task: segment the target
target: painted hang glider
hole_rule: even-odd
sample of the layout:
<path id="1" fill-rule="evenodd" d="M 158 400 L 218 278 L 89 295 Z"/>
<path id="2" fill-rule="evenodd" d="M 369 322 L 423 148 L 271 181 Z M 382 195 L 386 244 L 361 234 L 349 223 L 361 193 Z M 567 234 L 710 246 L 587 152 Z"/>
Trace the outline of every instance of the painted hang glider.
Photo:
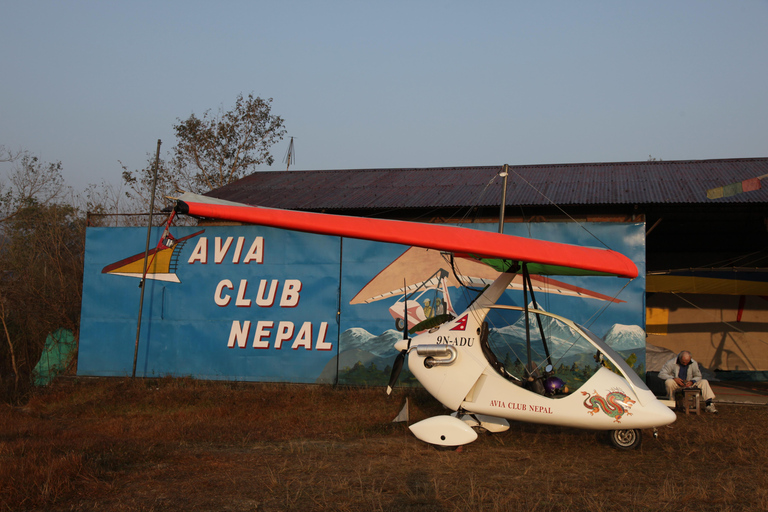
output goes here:
<path id="1" fill-rule="evenodd" d="M 170 237 L 166 232 L 158 246 L 149 250 L 147 257 L 146 276 L 144 266 L 145 254 L 142 252 L 106 266 L 102 269 L 102 273 L 136 278 L 178 283 L 180 282 L 176 272 L 180 250 L 188 240 L 202 234 L 204 230 L 189 235 L 178 239 Z"/>
<path id="2" fill-rule="evenodd" d="M 403 339 L 394 346 L 399 352 L 394 363 L 388 393 L 395 384 L 406 358 L 411 372 L 432 395 L 455 413 L 422 420 L 410 427 L 416 437 L 433 445 L 460 446 L 477 438 L 474 426 L 497 432 L 508 429 L 508 419 L 608 431 L 614 446 L 624 449 L 637 447 L 641 439 L 641 429 L 654 428 L 674 422 L 675 414 L 659 401 L 622 357 L 596 336 L 570 320 L 537 308 L 530 275 L 599 275 L 634 279 L 639 273 L 630 258 L 614 251 L 539 240 L 450 226 L 378 219 L 372 219 L 255 207 L 187 193 L 177 199 L 176 211 L 187 215 L 249 223 L 299 231 L 401 244 L 452 253 L 459 257 L 472 257 L 501 271 L 499 277 L 462 313 L 456 316 L 445 315 L 424 333 L 413 337 L 405 330 Z M 498 313 L 511 313 L 522 317 L 528 360 L 523 378 L 512 375 L 491 349 L 489 321 Z M 550 345 L 554 348 L 568 344 L 590 351 L 601 365 L 577 391 L 567 394 L 552 371 Z M 525 307 L 496 305 L 498 300 L 518 274 L 522 275 Z M 541 345 L 547 366 L 532 360 Z"/>
<path id="3" fill-rule="evenodd" d="M 368 303 L 394 296 L 399 296 L 416 289 L 422 284 L 435 285 L 430 279 L 435 279 L 436 269 L 450 270 L 451 266 L 444 252 L 416 247 L 410 247 L 370 281 L 351 299 L 350 304 Z M 483 287 L 492 283 L 501 273 L 488 265 L 471 258 L 462 258 L 455 266 L 456 273 L 449 272 L 445 279 L 448 287 L 461 287 L 470 286 Z M 624 301 L 581 287 L 576 286 L 544 276 L 530 275 L 535 292 L 586 298 L 619 303 Z M 518 274 L 507 287 L 513 290 L 523 290 L 522 276 Z M 404 278 L 409 285 L 406 290 L 401 285 Z M 392 289 L 392 284 L 400 286 Z"/>
<path id="4" fill-rule="evenodd" d="M 449 313 L 455 315 L 448 289 L 468 287 L 483 288 L 499 278 L 500 272 L 480 261 L 469 258 L 452 258 L 444 252 L 416 247 L 410 247 L 366 284 L 350 301 L 351 305 L 375 302 L 393 298 L 397 301 L 388 309 L 395 322 L 396 329 L 402 331 L 405 324 L 404 303 L 408 302 L 408 326 L 409 330 L 428 318 L 441 313 Z M 537 293 L 577 297 L 620 303 L 625 301 L 545 276 L 530 275 L 532 290 Z M 524 283 L 522 275 L 517 273 L 506 289 L 522 291 Z"/>

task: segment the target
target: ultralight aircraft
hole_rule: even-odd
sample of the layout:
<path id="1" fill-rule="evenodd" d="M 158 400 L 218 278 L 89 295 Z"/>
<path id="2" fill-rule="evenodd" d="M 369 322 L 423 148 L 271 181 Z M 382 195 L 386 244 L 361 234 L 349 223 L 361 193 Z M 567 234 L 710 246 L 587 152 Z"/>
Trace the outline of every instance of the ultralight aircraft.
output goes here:
<path id="1" fill-rule="evenodd" d="M 454 413 L 428 418 L 409 426 L 415 436 L 424 442 L 445 447 L 458 447 L 477 439 L 476 428 L 497 433 L 508 429 L 510 420 L 608 431 L 612 444 L 621 449 L 635 448 L 641 443 L 643 429 L 652 429 L 672 423 L 676 418 L 675 413 L 659 401 L 635 372 L 616 351 L 587 329 L 566 318 L 540 309 L 533 294 L 530 275 L 597 275 L 634 279 L 638 274 L 637 267 L 629 258 L 615 251 L 553 242 L 445 225 L 354 217 L 251 206 L 188 193 L 176 198 L 176 212 L 202 218 L 221 219 L 298 231 L 408 245 L 449 253 L 454 258 L 469 258 L 487 263 L 501 273 L 461 314 L 437 314 L 403 331 L 403 339 L 394 345 L 398 351 L 387 391 L 391 392 L 407 358 L 409 369 L 429 393 Z M 519 314 L 521 328 L 517 335 L 524 337 L 528 356 L 524 375 L 513 375 L 496 356 L 489 342 L 492 335 L 488 320 L 496 314 Z M 590 351 L 600 366 L 577 391 L 569 393 L 564 382 L 553 373 L 553 351 L 568 350 Z M 523 276 L 524 307 L 501 305 L 496 303 L 516 276 Z M 534 353 L 543 358 L 541 364 L 533 362 Z M 407 296 L 403 306 L 404 316 L 408 312 Z"/>

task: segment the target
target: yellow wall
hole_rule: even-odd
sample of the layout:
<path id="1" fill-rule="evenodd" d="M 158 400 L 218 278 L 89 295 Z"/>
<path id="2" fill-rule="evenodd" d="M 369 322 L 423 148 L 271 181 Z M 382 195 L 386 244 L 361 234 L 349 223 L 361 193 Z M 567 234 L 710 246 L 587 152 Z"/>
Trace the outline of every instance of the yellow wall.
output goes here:
<path id="1" fill-rule="evenodd" d="M 648 343 L 667 348 L 676 353 L 683 350 L 691 351 L 695 359 L 711 370 L 730 370 L 763 371 L 768 370 L 768 300 L 755 296 L 746 296 L 741 321 L 737 321 L 740 296 L 650 293 L 646 297 L 646 331 L 648 335 Z"/>

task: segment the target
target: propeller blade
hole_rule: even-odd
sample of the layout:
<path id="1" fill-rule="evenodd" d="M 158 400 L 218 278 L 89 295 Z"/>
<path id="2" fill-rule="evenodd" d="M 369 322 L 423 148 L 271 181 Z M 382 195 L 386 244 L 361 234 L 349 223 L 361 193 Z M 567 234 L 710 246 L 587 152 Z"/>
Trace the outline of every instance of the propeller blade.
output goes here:
<path id="1" fill-rule="evenodd" d="M 390 395 L 394 386 L 398 380 L 400 372 L 401 372 L 405 357 L 405 351 L 401 351 L 397 356 L 393 364 L 392 372 L 390 378 L 387 388 L 387 395 Z"/>
<path id="2" fill-rule="evenodd" d="M 406 279 L 403 286 L 404 294 L 404 320 L 405 324 L 403 330 L 403 340 L 407 340 L 407 345 L 406 349 L 399 352 L 395 359 L 387 388 L 387 395 L 390 395 L 398 379 L 404 363 L 405 357 L 410 347 L 411 338 L 409 337 L 408 316 L 408 300 Z"/>

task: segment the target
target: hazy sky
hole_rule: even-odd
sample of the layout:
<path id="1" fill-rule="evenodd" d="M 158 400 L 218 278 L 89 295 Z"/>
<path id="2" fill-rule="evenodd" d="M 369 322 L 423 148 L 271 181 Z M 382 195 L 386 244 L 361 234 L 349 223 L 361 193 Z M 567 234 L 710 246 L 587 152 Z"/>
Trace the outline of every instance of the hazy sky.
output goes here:
<path id="1" fill-rule="evenodd" d="M 274 98 L 272 112 L 284 118 L 289 137 L 294 135 L 298 170 L 558 163 L 647 160 L 650 156 L 667 160 L 768 156 L 768 1 L 651 1 L 409 2 L 317 1 L 177 2 L 4 1 L 0 17 L 0 144 L 12 149 L 27 149 L 45 161 L 62 161 L 66 181 L 78 190 L 90 183 L 120 182 L 120 160 L 132 169 L 143 166 L 161 138 L 164 156 L 175 144 L 172 127 L 176 120 L 217 108 L 231 109 L 238 93 Z M 288 138 L 273 147 L 274 170 L 282 170 Z"/>

